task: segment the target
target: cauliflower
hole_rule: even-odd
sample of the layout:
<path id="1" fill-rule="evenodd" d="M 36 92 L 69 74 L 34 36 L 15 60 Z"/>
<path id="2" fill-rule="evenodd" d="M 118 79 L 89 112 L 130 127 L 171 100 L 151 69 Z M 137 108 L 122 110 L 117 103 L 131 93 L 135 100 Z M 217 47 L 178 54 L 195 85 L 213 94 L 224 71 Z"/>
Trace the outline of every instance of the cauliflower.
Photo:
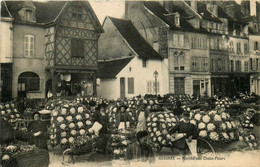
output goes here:
<path id="1" fill-rule="evenodd" d="M 66 127 L 66 125 L 65 124 L 61 124 L 60 127 L 61 129 L 65 129 Z"/>
<path id="2" fill-rule="evenodd" d="M 84 135 L 85 134 L 85 130 L 83 129 L 82 129 L 79 131 L 80 135 Z"/>
<path id="3" fill-rule="evenodd" d="M 86 113 L 85 116 L 86 120 L 87 119 L 90 117 L 89 114 Z"/>
<path id="4" fill-rule="evenodd" d="M 243 137 L 241 136 L 239 136 L 239 140 L 242 141 L 243 139 Z"/>
<path id="5" fill-rule="evenodd" d="M 7 154 L 5 154 L 2 158 L 2 160 L 7 160 L 11 157 Z"/>
<path id="6" fill-rule="evenodd" d="M 72 130 L 71 133 L 73 136 L 77 134 L 76 130 Z"/>
<path id="7" fill-rule="evenodd" d="M 229 135 L 231 139 L 234 139 L 235 138 L 234 133 L 235 132 L 230 132 Z"/>
<path id="8" fill-rule="evenodd" d="M 255 140 L 255 136 L 251 134 L 250 137 L 251 140 Z"/>
<path id="9" fill-rule="evenodd" d="M 74 128 L 75 126 L 75 124 L 74 123 L 70 123 L 69 126 L 69 128 Z"/>
<path id="10" fill-rule="evenodd" d="M 209 115 L 216 115 L 217 113 L 217 111 L 215 110 L 213 110 L 209 112 Z"/>
<path id="11" fill-rule="evenodd" d="M 91 125 L 91 121 L 87 120 L 86 123 L 86 125 Z"/>
<path id="12" fill-rule="evenodd" d="M 155 127 L 158 125 L 155 123 L 153 123 L 152 126 Z"/>
<path id="13" fill-rule="evenodd" d="M 163 118 L 165 117 L 161 114 L 159 114 L 158 116 L 159 118 Z"/>
<path id="14" fill-rule="evenodd" d="M 150 100 L 149 103 L 151 105 L 155 104 L 154 103 L 153 100 Z"/>
<path id="15" fill-rule="evenodd" d="M 199 136 L 202 137 L 206 137 L 207 135 L 207 134 L 206 130 L 203 130 L 199 132 Z"/>
<path id="16" fill-rule="evenodd" d="M 151 122 L 150 122 L 146 124 L 148 125 L 146 126 L 151 126 Z"/>
<path id="17" fill-rule="evenodd" d="M 82 118 L 82 116 L 81 115 L 77 115 L 76 118 L 77 120 L 81 120 Z"/>
<path id="18" fill-rule="evenodd" d="M 51 135 L 50 137 L 51 139 L 55 139 L 56 137 L 56 135 Z"/>
<path id="19" fill-rule="evenodd" d="M 223 132 L 222 134 L 225 139 L 229 139 L 229 137 L 226 132 Z"/>
<path id="20" fill-rule="evenodd" d="M 117 107 L 113 108 L 113 112 L 116 113 L 117 112 L 117 108 L 115 108 Z"/>
<path id="21" fill-rule="evenodd" d="M 205 123 L 202 122 L 198 124 L 198 128 L 200 129 L 204 129 L 206 127 Z"/>
<path id="22" fill-rule="evenodd" d="M 77 111 L 78 109 L 78 113 L 83 113 L 84 109 L 83 107 L 78 107 Z"/>
<path id="23" fill-rule="evenodd" d="M 200 114 L 196 114 L 194 118 L 199 121 L 201 119 L 201 115 Z"/>
<path id="24" fill-rule="evenodd" d="M 196 127 L 197 124 L 195 120 L 190 120 L 190 123 L 194 124 Z"/>
<path id="25" fill-rule="evenodd" d="M 164 130 L 166 127 L 166 125 L 164 123 L 161 125 Z"/>
<path id="26" fill-rule="evenodd" d="M 3 109 L 1 112 L 2 115 L 5 115 L 5 111 Z"/>
<path id="27" fill-rule="evenodd" d="M 156 137 L 153 137 L 153 140 L 154 142 L 158 140 L 157 139 Z"/>
<path id="28" fill-rule="evenodd" d="M 219 140 L 219 135 L 215 132 L 210 132 L 210 136 L 209 134 L 210 138 L 211 139 L 216 141 L 217 140 Z"/>
<path id="29" fill-rule="evenodd" d="M 6 112 L 10 114 L 12 111 L 9 109 L 5 110 L 8 111 Z"/>
<path id="30" fill-rule="evenodd" d="M 70 137 L 69 140 L 70 143 L 73 143 L 74 142 L 74 138 L 72 137 Z"/>
<path id="31" fill-rule="evenodd" d="M 172 123 L 173 122 L 176 122 L 176 119 L 175 118 L 171 118 Z"/>
<path id="32" fill-rule="evenodd" d="M 63 122 L 64 120 L 64 118 L 62 117 L 58 117 L 57 120 L 59 122 Z"/>
<path id="33" fill-rule="evenodd" d="M 73 108 L 70 108 L 70 112 L 71 114 L 75 114 L 76 112 L 75 108 L 71 107 Z"/>
<path id="34" fill-rule="evenodd" d="M 230 129 L 232 128 L 232 126 L 230 122 L 226 122 L 227 128 Z"/>
<path id="35" fill-rule="evenodd" d="M 153 132 L 156 132 L 157 130 L 157 128 L 153 128 Z"/>
<path id="36" fill-rule="evenodd" d="M 158 138 L 159 143 L 160 142 L 162 141 L 162 137 L 160 135 Z"/>
<path id="37" fill-rule="evenodd" d="M 150 126 L 148 129 L 148 132 L 152 132 L 152 130 Z"/>
<path id="38" fill-rule="evenodd" d="M 66 119 L 67 121 L 71 122 L 73 120 L 72 116 L 67 116 Z"/>
<path id="39" fill-rule="evenodd" d="M 153 122 L 154 120 L 154 122 L 158 120 L 155 116 L 152 120 Z"/>
<path id="40" fill-rule="evenodd" d="M 167 134 L 166 137 L 167 139 L 171 139 L 171 135 L 169 134 Z"/>
<path id="41" fill-rule="evenodd" d="M 225 123 L 221 123 L 220 127 L 222 130 L 226 130 L 226 126 L 227 127 Z"/>
<path id="42" fill-rule="evenodd" d="M 210 121 L 210 117 L 207 115 L 206 115 L 202 117 L 202 119 L 204 123 L 208 123 Z"/>
<path id="43" fill-rule="evenodd" d="M 227 118 L 227 114 L 223 112 L 222 114 L 221 112 L 221 115 L 222 119 L 226 120 Z"/>
<path id="44" fill-rule="evenodd" d="M 67 135 L 67 133 L 65 132 L 61 132 L 61 137 L 66 137 Z"/>
<path id="45" fill-rule="evenodd" d="M 166 144 L 166 140 L 164 140 L 166 139 L 162 140 L 162 144 L 165 145 Z"/>
<path id="46" fill-rule="evenodd" d="M 160 130 L 159 132 L 158 130 L 156 133 L 157 136 L 160 136 L 161 134 Z"/>
<path id="47" fill-rule="evenodd" d="M 165 113 L 164 116 L 167 118 L 171 117 L 168 115 L 170 114 Z"/>
<path id="48" fill-rule="evenodd" d="M 61 110 L 61 114 L 64 115 L 66 115 L 67 111 L 67 109 L 66 108 L 62 108 Z"/>
<path id="49" fill-rule="evenodd" d="M 209 123 L 207 126 L 208 131 L 214 131 L 216 127 L 215 126 L 213 123 Z"/>
<path id="50" fill-rule="evenodd" d="M 214 116 L 214 121 L 218 121 L 218 122 L 222 121 L 221 116 L 217 114 Z"/>
<path id="51" fill-rule="evenodd" d="M 78 122 L 77 124 L 79 128 L 83 127 L 83 122 Z"/>
<path id="52" fill-rule="evenodd" d="M 17 112 L 19 111 L 16 109 L 14 109 L 15 114 Z"/>
<path id="53" fill-rule="evenodd" d="M 230 114 L 227 113 L 226 115 L 228 120 L 229 118 L 230 120 Z"/>
<path id="54" fill-rule="evenodd" d="M 231 121 L 231 124 L 233 128 L 236 128 L 236 125 L 234 121 Z"/>
<path id="55" fill-rule="evenodd" d="M 66 144 L 68 140 L 66 138 L 62 138 L 61 142 L 62 144 Z"/>
<path id="56" fill-rule="evenodd" d="M 150 133 L 152 134 L 149 136 L 154 137 L 154 133 Z M 150 131 L 149 130 L 149 132 L 150 132 Z"/>

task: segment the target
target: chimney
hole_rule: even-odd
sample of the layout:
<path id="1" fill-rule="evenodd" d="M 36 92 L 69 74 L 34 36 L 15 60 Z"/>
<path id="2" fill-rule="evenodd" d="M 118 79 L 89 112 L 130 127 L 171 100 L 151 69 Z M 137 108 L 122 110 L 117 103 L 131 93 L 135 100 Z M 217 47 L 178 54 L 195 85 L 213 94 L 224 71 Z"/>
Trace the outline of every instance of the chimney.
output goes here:
<path id="1" fill-rule="evenodd" d="M 196 12 L 197 10 L 197 0 L 191 0 L 191 6 Z"/>

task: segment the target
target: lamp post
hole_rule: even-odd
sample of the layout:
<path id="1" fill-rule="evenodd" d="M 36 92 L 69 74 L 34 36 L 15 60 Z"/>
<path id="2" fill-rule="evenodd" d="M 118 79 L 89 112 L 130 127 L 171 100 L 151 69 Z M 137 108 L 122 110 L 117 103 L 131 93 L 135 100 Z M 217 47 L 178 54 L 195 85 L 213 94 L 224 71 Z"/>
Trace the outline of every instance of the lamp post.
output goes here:
<path id="1" fill-rule="evenodd" d="M 157 84 L 158 72 L 156 70 L 153 74 L 153 75 L 155 79 L 155 92 L 157 96 Z"/>

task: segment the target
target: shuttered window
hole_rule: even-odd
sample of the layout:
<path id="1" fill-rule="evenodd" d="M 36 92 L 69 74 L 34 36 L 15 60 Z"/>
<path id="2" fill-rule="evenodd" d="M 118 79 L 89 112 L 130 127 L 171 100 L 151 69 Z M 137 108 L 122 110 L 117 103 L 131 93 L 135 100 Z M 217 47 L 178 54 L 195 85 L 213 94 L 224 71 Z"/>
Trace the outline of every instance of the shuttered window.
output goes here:
<path id="1" fill-rule="evenodd" d="M 135 78 L 132 77 L 128 78 L 128 94 L 134 94 L 134 79 Z"/>
<path id="2" fill-rule="evenodd" d="M 34 36 L 32 35 L 25 35 L 24 38 L 24 56 L 29 57 L 35 56 L 34 55 Z"/>
<path id="3" fill-rule="evenodd" d="M 71 53 L 72 57 L 84 57 L 84 40 L 80 39 L 76 39 L 75 38 L 71 39 Z"/>

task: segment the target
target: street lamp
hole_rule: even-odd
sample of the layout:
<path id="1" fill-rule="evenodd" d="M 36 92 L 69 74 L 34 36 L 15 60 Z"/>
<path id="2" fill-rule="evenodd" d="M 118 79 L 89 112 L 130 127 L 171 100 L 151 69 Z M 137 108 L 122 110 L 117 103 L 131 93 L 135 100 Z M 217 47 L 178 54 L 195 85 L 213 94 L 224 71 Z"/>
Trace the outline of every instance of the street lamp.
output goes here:
<path id="1" fill-rule="evenodd" d="M 155 92 L 157 96 L 157 84 L 158 72 L 156 70 L 153 74 L 153 75 L 155 79 Z"/>

